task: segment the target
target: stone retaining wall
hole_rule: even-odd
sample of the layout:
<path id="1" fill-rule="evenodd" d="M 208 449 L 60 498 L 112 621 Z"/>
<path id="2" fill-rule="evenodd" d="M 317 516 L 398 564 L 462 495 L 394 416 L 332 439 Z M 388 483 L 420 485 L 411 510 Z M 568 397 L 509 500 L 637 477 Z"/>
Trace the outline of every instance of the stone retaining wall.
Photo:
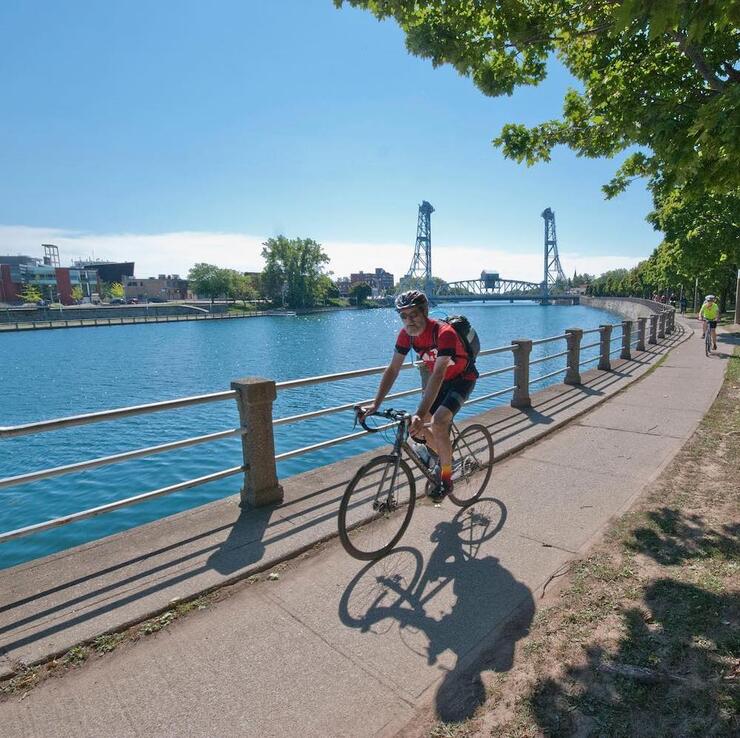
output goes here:
<path id="1" fill-rule="evenodd" d="M 640 298 L 628 297 L 597 297 L 581 296 L 581 304 L 614 312 L 629 320 L 635 320 L 640 317 L 648 317 L 653 314 L 659 313 L 671 306 Z"/>

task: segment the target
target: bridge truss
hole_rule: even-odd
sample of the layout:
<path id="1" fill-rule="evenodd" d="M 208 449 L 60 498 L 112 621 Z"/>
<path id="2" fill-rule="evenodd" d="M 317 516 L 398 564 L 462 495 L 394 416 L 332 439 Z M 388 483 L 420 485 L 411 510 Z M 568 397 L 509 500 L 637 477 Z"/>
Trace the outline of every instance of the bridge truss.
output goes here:
<path id="1" fill-rule="evenodd" d="M 504 298 L 534 296 L 539 296 L 543 290 L 541 284 L 518 280 L 497 279 L 492 285 L 490 281 L 482 279 L 477 280 L 465 280 L 446 283 L 439 294 L 465 296 L 483 296 Z"/>

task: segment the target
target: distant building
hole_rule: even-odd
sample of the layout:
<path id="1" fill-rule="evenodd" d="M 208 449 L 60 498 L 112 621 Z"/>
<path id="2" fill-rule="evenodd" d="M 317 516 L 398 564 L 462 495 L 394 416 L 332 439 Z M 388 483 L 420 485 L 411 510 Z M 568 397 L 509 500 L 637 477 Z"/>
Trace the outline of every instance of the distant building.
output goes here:
<path id="1" fill-rule="evenodd" d="M 22 301 L 22 294 L 27 286 L 36 287 L 44 299 L 54 302 L 58 301 L 66 305 L 74 304 L 73 290 L 79 287 L 83 298 L 90 298 L 93 293 L 99 292 L 100 286 L 96 270 L 54 266 L 34 257 L 24 256 L 0 256 L 0 302 L 13 303 Z"/>
<path id="2" fill-rule="evenodd" d="M 163 301 L 193 299 L 193 296 L 188 287 L 188 281 L 175 274 L 169 275 L 161 274 L 156 277 L 144 278 L 124 276 L 123 282 L 125 298 L 135 298 L 141 301 Z"/>
<path id="3" fill-rule="evenodd" d="M 89 259 L 91 260 L 79 260 L 73 263 L 75 267 L 83 269 L 93 269 L 97 270 L 100 281 L 106 283 L 118 283 L 123 284 L 126 277 L 133 277 L 135 264 L 134 262 L 117 262 Z"/>
<path id="4" fill-rule="evenodd" d="M 375 291 L 375 294 L 382 294 L 393 290 L 394 284 L 394 275 L 381 268 L 376 268 L 374 273 L 364 273 L 363 271 L 351 274 L 349 279 L 350 287 L 355 284 L 363 282 L 367 283 Z"/>
<path id="5" fill-rule="evenodd" d="M 489 271 L 485 270 L 481 272 L 481 280 L 484 284 L 484 289 L 495 289 L 500 281 L 499 274 L 497 271 Z"/>

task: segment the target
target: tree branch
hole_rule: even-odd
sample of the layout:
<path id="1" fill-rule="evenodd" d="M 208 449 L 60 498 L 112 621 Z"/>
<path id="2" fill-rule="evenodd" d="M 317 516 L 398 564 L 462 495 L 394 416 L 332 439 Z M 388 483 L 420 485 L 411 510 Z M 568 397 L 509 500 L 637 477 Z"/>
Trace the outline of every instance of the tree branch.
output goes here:
<path id="1" fill-rule="evenodd" d="M 712 90 L 719 92 L 724 91 L 726 84 L 715 75 L 706 62 L 698 49 L 694 46 L 688 43 L 686 35 L 678 31 L 672 31 L 671 35 L 676 42 L 681 52 L 685 54 Z"/>
<path id="2" fill-rule="evenodd" d="M 725 62 L 723 65 L 724 70 L 728 77 L 730 79 L 734 82 L 740 81 L 740 72 L 733 67 L 731 63 Z"/>
<path id="3" fill-rule="evenodd" d="M 518 48 L 521 46 L 528 46 L 543 43 L 549 41 L 559 41 L 563 40 L 563 36 L 554 35 L 552 36 L 533 37 L 524 39 L 520 42 L 510 42 L 503 45 L 507 48 Z M 612 23 L 605 23 L 590 29 L 587 29 L 571 34 L 571 37 L 581 37 L 600 33 L 610 27 Z"/>

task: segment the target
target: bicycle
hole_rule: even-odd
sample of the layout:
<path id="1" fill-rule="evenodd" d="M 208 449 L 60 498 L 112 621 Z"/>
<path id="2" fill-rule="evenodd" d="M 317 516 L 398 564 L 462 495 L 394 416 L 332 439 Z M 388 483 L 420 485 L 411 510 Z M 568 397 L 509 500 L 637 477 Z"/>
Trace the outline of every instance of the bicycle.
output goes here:
<path id="1" fill-rule="evenodd" d="M 367 425 L 367 418 L 359 422 L 368 432 L 377 432 L 397 425 L 391 453 L 375 457 L 358 469 L 345 491 L 340 504 L 338 519 L 339 537 L 347 553 L 360 560 L 377 560 L 390 552 L 403 535 L 409 525 L 416 503 L 416 482 L 410 466 L 403 456 L 404 450 L 426 480 L 425 493 L 429 494 L 432 488 L 438 484 L 438 467 L 434 454 L 426 464 L 408 442 L 411 414 L 402 410 L 387 409 L 372 414 L 393 421 L 390 425 L 374 428 Z M 452 479 L 455 487 L 448 497 L 453 503 L 461 507 L 468 507 L 480 498 L 490 478 L 494 456 L 494 447 L 490 432 L 480 424 L 469 425 L 461 431 L 452 423 Z"/>
<path id="2" fill-rule="evenodd" d="M 710 356 L 712 349 L 712 343 L 711 326 L 708 320 L 707 322 L 704 336 L 705 340 L 705 354 L 707 357 Z"/>

